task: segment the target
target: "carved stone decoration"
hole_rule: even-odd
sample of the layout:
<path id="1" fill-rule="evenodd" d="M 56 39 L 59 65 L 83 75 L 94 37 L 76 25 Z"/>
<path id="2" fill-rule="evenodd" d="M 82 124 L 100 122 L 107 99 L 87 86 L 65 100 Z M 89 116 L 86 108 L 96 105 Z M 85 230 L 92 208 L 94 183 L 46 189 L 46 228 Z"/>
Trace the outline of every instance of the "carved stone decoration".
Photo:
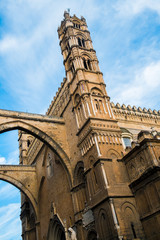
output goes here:
<path id="1" fill-rule="evenodd" d="M 83 226 L 86 227 L 90 224 L 94 222 L 94 220 L 93 211 L 90 209 L 89 209 L 83 214 L 82 218 L 83 216 L 82 223 L 83 221 Z"/>
<path id="2" fill-rule="evenodd" d="M 47 156 L 47 177 L 50 178 L 53 176 L 53 157 L 51 153 L 49 152 Z"/>
<path id="3" fill-rule="evenodd" d="M 68 228 L 68 230 L 70 233 L 70 239 L 73 240 L 77 240 L 76 232 L 73 228 L 69 227 L 71 228 Z"/>

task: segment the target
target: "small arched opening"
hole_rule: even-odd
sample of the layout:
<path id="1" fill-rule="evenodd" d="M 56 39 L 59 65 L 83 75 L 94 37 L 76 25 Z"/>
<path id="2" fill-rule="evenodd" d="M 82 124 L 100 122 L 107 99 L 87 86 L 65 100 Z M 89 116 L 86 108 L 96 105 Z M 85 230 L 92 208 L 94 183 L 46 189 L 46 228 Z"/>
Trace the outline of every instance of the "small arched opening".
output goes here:
<path id="1" fill-rule="evenodd" d="M 66 240 L 65 234 L 65 230 L 63 225 L 58 217 L 59 216 L 54 216 L 54 218 L 50 220 L 50 222 L 48 232 L 47 240 Z"/>

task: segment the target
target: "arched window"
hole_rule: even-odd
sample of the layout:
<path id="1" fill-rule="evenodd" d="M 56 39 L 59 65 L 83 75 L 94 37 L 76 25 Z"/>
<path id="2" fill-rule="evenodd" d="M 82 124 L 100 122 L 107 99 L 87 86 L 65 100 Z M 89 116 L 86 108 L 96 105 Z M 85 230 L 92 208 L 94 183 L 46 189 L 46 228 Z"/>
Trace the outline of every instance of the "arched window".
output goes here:
<path id="1" fill-rule="evenodd" d="M 89 59 L 88 58 L 87 64 L 88 62 L 88 67 L 91 71 L 92 70 L 91 65 L 91 63 Z"/>
<path id="2" fill-rule="evenodd" d="M 102 100 L 98 98 L 94 98 L 95 110 L 97 113 L 102 114 L 104 113 L 104 108 Z"/>
<path id="3" fill-rule="evenodd" d="M 93 94 L 91 95 L 102 96 L 102 93 L 100 89 L 96 88 L 92 88 L 91 93 Z"/>
<path id="4" fill-rule="evenodd" d="M 122 142 L 125 149 L 127 148 L 131 148 L 132 139 L 132 135 L 127 129 L 123 128 L 121 128 L 122 134 Z"/>
<path id="5" fill-rule="evenodd" d="M 86 59 L 84 58 L 83 60 L 84 68 L 88 70 L 92 70 L 90 59 Z"/>
<path id="6" fill-rule="evenodd" d="M 75 28 L 79 28 L 80 30 L 80 24 L 77 23 L 73 23 L 73 24 Z"/>
<path id="7" fill-rule="evenodd" d="M 78 94 L 76 94 L 74 102 L 76 103 L 74 104 L 78 104 L 80 101 L 80 95 Z"/>
<path id="8" fill-rule="evenodd" d="M 76 187 L 75 193 L 76 192 L 78 200 L 78 211 L 82 211 L 85 207 L 86 197 L 87 199 L 86 190 L 86 181 L 84 171 L 84 164 L 82 161 L 78 162 L 75 168 L 74 175 L 74 183 Z"/>
<path id="9" fill-rule="evenodd" d="M 99 104 L 97 99 L 95 99 L 94 102 L 95 102 L 96 112 L 99 111 L 100 111 L 100 109 Z"/>
<path id="10" fill-rule="evenodd" d="M 85 59 L 83 59 L 84 68 L 87 69 L 88 69 L 88 67 Z"/>
<path id="11" fill-rule="evenodd" d="M 78 36 L 78 44 L 81 48 L 82 46 L 82 41 Z"/>
<path id="12" fill-rule="evenodd" d="M 79 38 L 78 36 L 78 45 L 81 47 L 85 47 L 85 40 L 83 38 Z"/>
<path id="13" fill-rule="evenodd" d="M 123 141 L 126 148 L 129 147 L 131 147 L 131 141 L 130 137 L 123 137 Z"/>
<path id="14" fill-rule="evenodd" d="M 54 216 L 54 217 L 50 222 L 48 234 L 48 238 L 46 239 L 50 240 L 55 239 L 59 240 L 63 240 L 67 239 L 65 237 L 65 232 L 64 228 L 61 223 L 57 216 Z"/>
<path id="15" fill-rule="evenodd" d="M 112 223 L 110 219 L 107 214 L 106 210 L 105 209 L 101 209 L 99 212 L 98 216 L 99 232 L 99 238 L 102 239 L 111 239 L 112 233 L 112 225 L 111 225 Z"/>

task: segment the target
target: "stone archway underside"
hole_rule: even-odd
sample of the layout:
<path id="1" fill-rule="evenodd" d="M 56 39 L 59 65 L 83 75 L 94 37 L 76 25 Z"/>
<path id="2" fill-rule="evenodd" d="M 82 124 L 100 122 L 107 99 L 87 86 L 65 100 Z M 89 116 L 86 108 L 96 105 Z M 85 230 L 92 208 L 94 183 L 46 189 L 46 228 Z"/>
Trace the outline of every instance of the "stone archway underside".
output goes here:
<path id="1" fill-rule="evenodd" d="M 50 147 L 54 151 L 58 154 L 61 160 L 63 165 L 67 171 L 70 183 L 71 185 L 72 179 L 72 175 L 69 158 L 69 150 L 66 137 L 65 123 L 63 118 L 53 117 L 45 115 L 33 114 L 11 111 L 4 110 L 0 110 L 0 133 L 1 133 L 17 129 L 22 130 L 34 136 L 39 139 Z M 0 179 L 8 182 L 14 185 L 27 195 L 31 202 L 35 210 L 37 216 L 38 213 L 37 206 L 37 197 L 38 199 L 37 193 L 36 170 L 34 166 L 28 166 L 20 165 L 16 166 L 10 165 L 0 165 Z"/>
<path id="2" fill-rule="evenodd" d="M 36 217 L 38 217 L 37 200 L 37 184 L 36 171 L 35 166 L 31 166 L 15 165 L 0 165 L 0 180 L 6 181 L 6 182 L 10 183 L 16 187 L 21 191 L 29 198 L 32 205 L 35 211 L 36 215 Z"/>

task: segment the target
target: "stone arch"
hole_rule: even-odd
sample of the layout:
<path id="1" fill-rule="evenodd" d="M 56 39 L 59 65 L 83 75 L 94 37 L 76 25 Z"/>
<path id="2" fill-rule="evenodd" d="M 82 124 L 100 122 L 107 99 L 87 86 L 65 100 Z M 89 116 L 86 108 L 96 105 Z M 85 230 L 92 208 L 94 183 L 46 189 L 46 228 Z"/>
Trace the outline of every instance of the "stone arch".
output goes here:
<path id="1" fill-rule="evenodd" d="M 99 235 L 100 239 L 110 239 L 110 238 L 112 235 L 112 226 L 110 221 L 111 221 L 108 215 L 106 210 L 102 208 L 99 210 L 98 217 L 99 231 Z"/>
<path id="2" fill-rule="evenodd" d="M 47 240 L 53 240 L 51 239 L 58 240 L 66 240 L 65 234 L 65 230 L 63 225 L 61 221 L 60 220 L 56 214 L 50 221 L 49 227 L 48 231 Z"/>
<path id="3" fill-rule="evenodd" d="M 6 181 L 7 182 L 11 184 L 17 188 L 27 196 L 30 201 L 31 204 L 35 212 L 36 219 L 38 219 L 38 212 L 37 205 L 37 201 L 29 190 L 20 182 L 14 178 L 6 175 L 4 172 L 4 174 L 0 173 L 0 180 Z"/>
<path id="4" fill-rule="evenodd" d="M 80 32 L 77 32 L 76 37 L 80 37 L 85 39 L 86 41 L 87 39 L 86 35 Z"/>
<path id="5" fill-rule="evenodd" d="M 136 208 L 134 204 L 130 202 L 126 201 L 121 206 L 121 211 L 123 218 L 124 223 L 126 231 L 126 236 L 129 238 L 137 238 L 140 236 L 138 236 L 141 231 L 141 224 L 139 220 L 139 216 L 136 210 Z"/>
<path id="6" fill-rule="evenodd" d="M 131 208 L 134 214 L 136 215 L 137 213 L 136 208 L 134 204 L 128 201 L 125 201 L 121 206 L 121 210 L 123 214 L 124 212 L 127 207 Z"/>
<path id="7" fill-rule="evenodd" d="M 82 211 L 85 207 L 85 203 L 87 199 L 86 184 L 86 179 L 84 173 L 84 163 L 81 161 L 79 161 L 76 165 L 74 171 L 74 180 L 75 192 L 78 203 L 78 211 Z"/>
<path id="8" fill-rule="evenodd" d="M 76 185 L 82 183 L 84 183 L 84 163 L 81 161 L 79 161 L 76 165 L 74 172 L 74 184 Z"/>
<path id="9" fill-rule="evenodd" d="M 80 95 L 78 93 L 75 95 L 74 102 L 76 106 L 80 101 Z"/>
<path id="10" fill-rule="evenodd" d="M 88 59 L 92 60 L 92 56 L 88 53 L 84 52 L 83 54 L 83 51 L 81 56 L 84 58 L 90 58 Z"/>
<path id="11" fill-rule="evenodd" d="M 109 149 L 107 153 L 107 157 L 112 159 L 114 155 L 114 158 L 119 159 L 117 158 L 121 158 L 120 154 L 114 149 Z"/>
<path id="12" fill-rule="evenodd" d="M 70 187 L 71 185 L 71 175 L 72 177 L 70 166 L 70 162 L 68 157 L 66 153 L 65 152 L 55 140 L 51 137 L 38 128 L 30 124 L 23 121 L 17 120 L 19 121 L 13 121 L 7 122 L 0 124 L 0 134 L 4 132 L 10 131 L 13 130 L 22 130 L 37 138 L 43 142 L 50 147 L 53 151 L 57 153 L 60 158 L 60 160 L 65 169 L 66 170 L 69 181 Z"/>
<path id="13" fill-rule="evenodd" d="M 92 95 L 101 96 L 102 96 L 102 92 L 99 88 L 95 87 L 91 89 L 91 91 Z"/>

